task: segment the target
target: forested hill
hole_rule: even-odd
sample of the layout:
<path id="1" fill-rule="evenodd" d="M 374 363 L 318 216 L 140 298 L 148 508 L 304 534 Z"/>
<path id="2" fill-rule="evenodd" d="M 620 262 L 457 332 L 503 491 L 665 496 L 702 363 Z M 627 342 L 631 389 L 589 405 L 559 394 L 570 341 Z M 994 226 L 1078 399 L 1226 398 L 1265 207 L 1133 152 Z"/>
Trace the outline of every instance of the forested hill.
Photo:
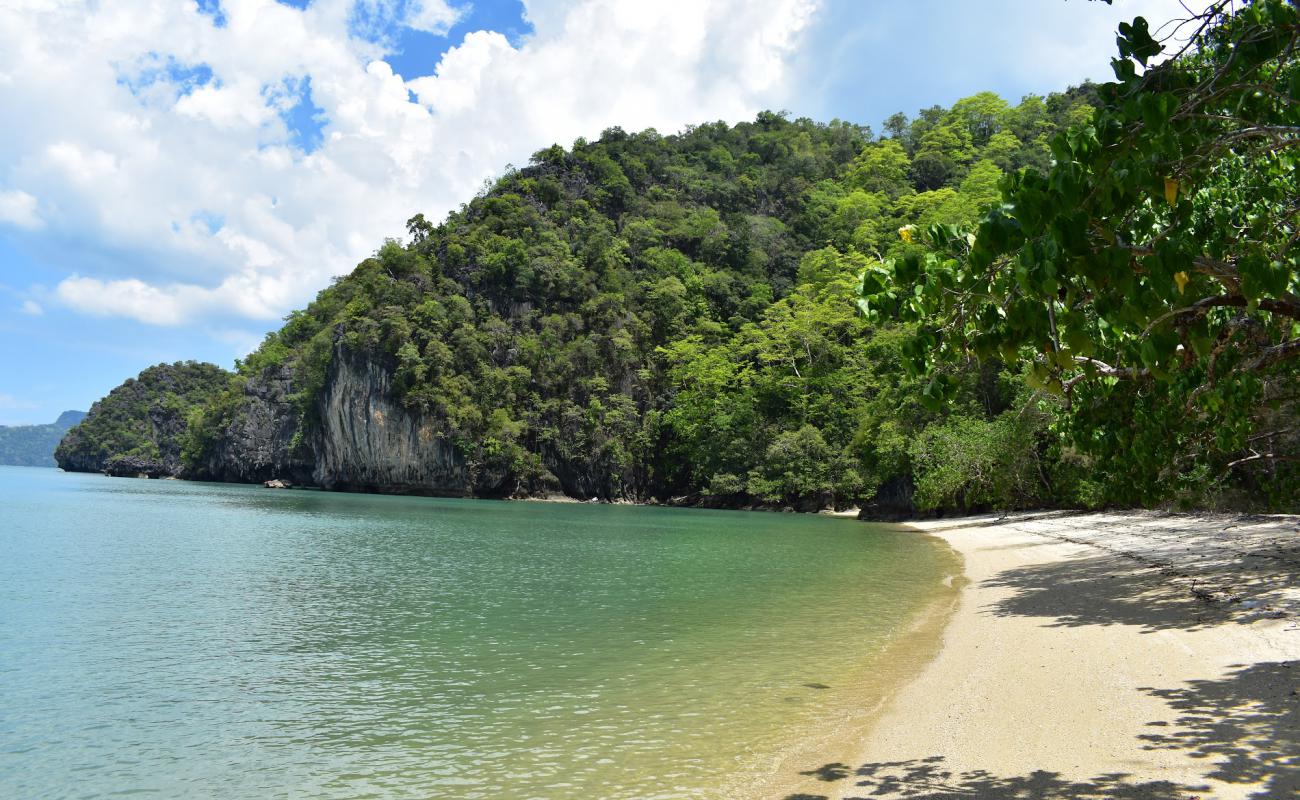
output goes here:
<path id="1" fill-rule="evenodd" d="M 868 260 L 909 248 L 908 226 L 971 223 L 998 195 L 998 182 L 1008 171 L 1048 168 L 1051 135 L 1091 116 L 1095 90 L 1087 86 L 1012 106 L 988 93 L 887 121 L 881 134 L 844 122 L 822 124 L 765 112 L 749 123 L 699 125 L 676 135 L 608 129 L 599 140 L 543 150 L 436 226 L 418 215 L 409 222 L 407 243 L 391 241 L 322 293 L 237 367 L 239 373 L 190 415 L 180 445 L 185 476 L 248 481 L 281 478 L 340 489 L 490 496 L 565 494 L 578 498 L 689 499 L 723 505 L 759 504 L 810 509 L 869 501 L 896 508 L 1081 502 L 1079 469 L 1046 434 L 1044 413 L 1015 403 L 1023 382 L 993 362 L 959 373 L 957 391 L 942 411 L 927 410 L 921 382 L 903 370 L 904 330 L 870 326 L 854 306 L 858 277 Z"/>
<path id="2" fill-rule="evenodd" d="M 64 434 L 86 416 L 86 412 L 76 411 L 64 411 L 54 423 L 40 425 L 0 426 L 0 465 L 55 467 L 53 452 Z"/>
<path id="3" fill-rule="evenodd" d="M 90 412 L 59 441 L 53 457 L 63 469 L 71 471 L 101 471 L 116 475 L 147 475 L 155 477 L 182 474 L 181 444 L 187 430 L 189 415 L 228 385 L 233 376 L 214 365 L 190 361 L 152 366 L 115 388 L 105 397 L 93 404 Z"/>

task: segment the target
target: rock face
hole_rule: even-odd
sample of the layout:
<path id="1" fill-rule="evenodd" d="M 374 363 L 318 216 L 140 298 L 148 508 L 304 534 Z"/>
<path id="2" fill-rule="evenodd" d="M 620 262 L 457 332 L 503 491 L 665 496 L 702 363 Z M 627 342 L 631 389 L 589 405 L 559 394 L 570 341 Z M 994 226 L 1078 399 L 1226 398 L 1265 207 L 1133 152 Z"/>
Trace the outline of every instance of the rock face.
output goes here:
<path id="1" fill-rule="evenodd" d="M 390 370 L 381 362 L 338 346 L 335 351 L 324 391 L 319 396 L 317 411 L 319 426 L 312 438 L 315 457 L 314 482 L 323 488 L 356 491 L 456 495 L 473 494 L 476 482 L 450 440 L 440 435 L 435 421 L 407 410 L 395 397 Z"/>
<path id="2" fill-rule="evenodd" d="M 177 473 L 162 460 L 146 458 L 138 456 L 116 456 L 107 461 L 101 471 L 108 475 L 119 477 L 157 478 L 166 477 L 174 477 Z"/>
<path id="3" fill-rule="evenodd" d="M 279 478 L 298 484 L 311 484 L 314 461 L 311 448 L 300 432 L 300 411 L 291 398 L 294 390 L 292 372 L 285 367 L 275 367 L 246 382 L 233 419 L 222 429 L 216 442 L 206 450 L 199 463 L 191 465 L 185 477 L 243 483 L 260 483 Z"/>
<path id="4" fill-rule="evenodd" d="M 575 461 L 552 444 L 539 447 L 544 474 L 524 486 L 506 464 L 473 467 L 449 435 L 441 418 L 403 405 L 394 386 L 392 366 L 381 356 L 351 350 L 339 342 L 334 348 L 324 382 L 306 414 L 294 397 L 300 389 L 290 368 L 276 365 L 251 378 L 237 379 L 221 370 L 199 404 L 206 414 L 220 415 L 199 455 L 181 458 L 193 403 L 176 400 L 193 376 L 176 372 L 177 365 L 160 365 L 123 384 L 94 406 L 86 423 L 70 432 L 59 448 L 59 466 L 72 471 L 99 471 L 122 476 L 174 477 L 265 485 L 272 482 L 345 491 L 484 497 L 565 495 L 582 499 L 643 499 L 616 487 L 636 487 L 636 476 L 618 474 L 617 470 L 598 459 Z"/>
<path id="5" fill-rule="evenodd" d="M 438 420 L 406 408 L 395 395 L 391 368 L 380 359 L 339 346 L 335 348 L 323 388 L 318 393 L 307 424 L 292 398 L 296 389 L 292 372 L 287 367 L 272 367 L 246 382 L 236 408 L 197 464 L 191 464 L 184 477 L 232 482 L 266 484 L 272 481 L 346 491 L 462 496 L 502 496 L 515 488 L 506 475 L 471 470 L 450 439 L 443 435 Z"/>

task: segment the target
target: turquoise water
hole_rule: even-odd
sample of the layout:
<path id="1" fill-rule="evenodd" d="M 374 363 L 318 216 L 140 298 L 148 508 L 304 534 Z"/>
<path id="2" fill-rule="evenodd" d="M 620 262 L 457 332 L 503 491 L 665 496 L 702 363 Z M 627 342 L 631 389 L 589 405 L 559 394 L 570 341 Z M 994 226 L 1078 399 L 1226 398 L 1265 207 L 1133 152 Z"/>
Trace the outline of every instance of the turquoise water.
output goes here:
<path id="1" fill-rule="evenodd" d="M 0 798 L 83 798 L 125 795 L 239 798 L 713 798 L 748 773 L 758 777 L 776 754 L 870 680 L 870 661 L 935 589 L 950 557 L 929 540 L 844 520 L 799 515 L 369 496 L 65 474 L 56 470 L 0 467 Z"/>

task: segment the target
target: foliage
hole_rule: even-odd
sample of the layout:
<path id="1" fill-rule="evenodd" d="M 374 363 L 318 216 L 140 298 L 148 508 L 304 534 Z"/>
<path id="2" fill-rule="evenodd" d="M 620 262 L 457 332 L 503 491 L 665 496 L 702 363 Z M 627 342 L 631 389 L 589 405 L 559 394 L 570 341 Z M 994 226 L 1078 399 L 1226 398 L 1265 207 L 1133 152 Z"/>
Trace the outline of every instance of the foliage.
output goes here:
<path id="1" fill-rule="evenodd" d="M 922 325 L 904 348 L 918 367 L 936 367 L 925 392 L 935 406 L 955 392 L 950 366 L 973 356 L 1025 364 L 1032 385 L 1064 400 L 1057 431 L 1088 460 L 1108 499 L 1123 503 L 1194 502 L 1245 492 L 1277 507 L 1293 507 L 1300 484 L 1296 383 L 1300 348 L 1300 264 L 1297 189 L 1300 184 L 1300 10 L 1280 0 L 1241 3 L 1216 2 L 1183 26 L 1194 33 L 1184 48 L 1159 65 L 1152 60 L 1165 51 L 1142 18 L 1121 26 L 1114 82 L 1096 88 L 1096 114 L 1051 137 L 1051 165 L 1028 162 L 1001 182 L 1001 200 L 972 231 L 931 214 L 903 235 L 925 247 L 894 247 L 862 276 L 862 304 L 871 320 L 906 318 Z M 994 163 L 1014 167 L 1016 159 L 997 154 Z M 961 168 L 950 147 L 951 169 Z"/>
<path id="2" fill-rule="evenodd" d="M 1091 96 L 1086 88 L 1066 95 L 1028 98 L 1014 108 L 990 93 L 892 122 L 890 139 L 845 123 L 818 124 L 763 112 L 752 123 L 700 125 L 674 136 L 609 129 L 598 141 L 546 148 L 436 226 L 420 214 L 408 221 L 408 244 L 390 241 L 287 321 L 238 367 L 241 378 L 189 415 L 185 444 L 186 462 L 199 464 L 242 410 L 243 384 L 269 371 L 291 376 L 307 436 L 333 360 L 343 351 L 360 352 L 388 367 L 401 400 L 455 446 L 472 470 L 510 474 L 521 495 L 561 489 L 575 496 L 642 499 L 697 495 L 725 504 L 758 503 L 806 508 L 849 505 L 871 498 L 883 484 L 912 486 L 914 462 L 906 443 L 947 414 L 923 409 L 914 398 L 922 385 L 902 370 L 902 337 L 890 326 L 870 326 L 853 308 L 857 276 L 876 256 L 900 251 L 899 226 L 970 222 L 991 197 L 1004 170 L 1045 160 L 1046 138 Z M 971 419 L 1001 413 L 1017 390 L 1016 377 L 974 367 L 964 373 Z M 1007 505 L 1018 501 L 1008 494 L 980 502 Z"/>
<path id="3" fill-rule="evenodd" d="M 188 415 L 228 384 L 231 374 L 211 364 L 190 361 L 153 366 L 114 389 L 105 397 L 94 404 L 86 418 L 68 432 L 55 451 L 55 460 L 65 469 L 84 471 L 100 470 L 113 458 L 128 458 L 164 465 L 173 473 L 179 465 L 180 436 L 184 433 Z"/>

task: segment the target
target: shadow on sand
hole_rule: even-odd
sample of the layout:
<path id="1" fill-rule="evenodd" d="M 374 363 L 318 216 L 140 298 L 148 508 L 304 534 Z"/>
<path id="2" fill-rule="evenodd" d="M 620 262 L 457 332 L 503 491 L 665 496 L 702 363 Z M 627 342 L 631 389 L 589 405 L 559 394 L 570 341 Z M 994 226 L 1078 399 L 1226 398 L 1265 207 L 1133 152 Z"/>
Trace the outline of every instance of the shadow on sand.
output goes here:
<path id="1" fill-rule="evenodd" d="M 1252 798 L 1267 799 L 1300 797 L 1300 688 L 1300 666 L 1295 662 L 1267 662 L 1237 668 L 1222 680 L 1199 680 L 1177 689 L 1141 689 L 1164 700 L 1180 714 L 1172 725 L 1152 723 L 1153 732 L 1139 736 L 1150 749 L 1186 750 L 1195 758 L 1207 760 L 1206 777 L 1233 784 L 1259 785 Z"/>
<path id="2" fill-rule="evenodd" d="M 960 772 L 946 768 L 943 756 L 930 758 L 865 764 L 853 771 L 854 785 L 837 789 L 846 800 L 856 800 L 875 797 L 914 798 L 918 800 L 951 800 L 975 798 L 982 800 L 1055 800 L 1059 798 L 1104 798 L 1108 800 L 1189 800 L 1206 787 L 1188 787 L 1166 782 L 1128 783 L 1124 774 L 1103 775 L 1088 781 L 1072 781 L 1064 779 L 1057 773 L 1038 771 L 1022 776 L 997 776 L 982 770 Z M 784 800 L 830 800 L 827 795 L 798 794 L 787 796 Z"/>
<path id="3" fill-rule="evenodd" d="M 1141 627 L 1146 632 L 1174 629 L 1190 630 L 1226 622 L 1249 624 L 1261 618 L 1295 616 L 1299 611 L 1292 591 L 1300 580 L 1300 539 L 1293 525 L 1268 520 L 1259 524 L 1246 517 L 1220 531 L 1196 520 L 1149 533 L 1132 524 L 1113 524 L 1087 519 L 1053 539 L 1093 545 L 1090 556 L 1006 570 L 988 581 L 987 585 L 1013 590 L 1012 595 L 989 609 L 996 615 L 1052 618 L 1051 626 L 1069 626 L 1121 624 Z"/>
<path id="4" fill-rule="evenodd" d="M 1256 539 L 1209 555 L 1178 556 L 1172 551 L 1188 544 L 1177 540 L 1147 559 L 1125 553 L 1105 552 L 1061 562 L 1007 569 L 985 584 L 1013 590 L 1009 597 L 983 610 L 993 615 L 1041 618 L 1048 626 L 1131 625 L 1149 633 L 1166 630 L 1192 630 L 1224 622 L 1248 624 L 1264 616 L 1281 615 L 1266 599 L 1283 596 L 1300 572 L 1294 541 L 1281 548 L 1263 547 Z M 1176 715 L 1172 722 L 1152 721 L 1134 742 L 1135 748 L 1181 751 L 1202 762 L 1202 778 L 1243 786 L 1251 800 L 1295 800 L 1300 794 L 1300 662 L 1275 661 L 1237 667 L 1222 678 L 1192 681 L 1176 688 L 1133 687 L 1166 702 Z M 824 790 L 786 796 L 783 800 L 861 800 L 884 797 L 942 800 L 949 798 L 978 798 L 982 800 L 1053 800 L 1069 798 L 1112 798 L 1116 800 L 1209 800 L 1213 793 L 1209 785 L 1182 785 L 1166 781 L 1138 782 L 1124 773 L 1103 774 L 1087 780 L 1071 780 L 1055 772 L 1037 771 L 1022 775 L 998 775 L 986 770 L 956 770 L 939 754 L 928 758 L 857 765 L 831 763 L 799 773 L 829 785 Z"/>
<path id="5" fill-rule="evenodd" d="M 1008 570 L 989 580 L 986 585 L 1012 589 L 1014 594 L 987 609 L 998 616 L 1047 617 L 1049 626 L 1128 625 L 1142 627 L 1146 633 L 1171 629 L 1191 630 L 1230 621 L 1238 611 L 1231 602 L 1216 601 L 1208 586 L 1222 587 L 1227 584 L 1226 576 L 1209 575 L 1195 585 L 1172 580 L 1160 567 L 1136 566 L 1118 556 L 1102 555 Z M 1239 591 L 1259 590 L 1272 585 L 1273 577 L 1265 574 L 1249 579 L 1254 585 L 1246 588 L 1234 573 L 1232 585 Z"/>
<path id="6" fill-rule="evenodd" d="M 1300 795 L 1300 696 L 1296 692 L 1300 666 L 1292 662 L 1267 662 L 1237 669 L 1222 680 L 1194 681 L 1179 689 L 1141 689 L 1164 700 L 1179 713 L 1175 723 L 1151 723 L 1152 732 L 1139 736 L 1144 748 L 1180 750 L 1205 761 L 1205 778 L 1252 787 L 1247 795 L 1254 800 L 1293 800 Z M 940 800 L 975 797 L 984 800 L 1064 800 L 1068 798 L 1112 798 L 1116 800 L 1189 800 L 1210 797 L 1208 785 L 1184 785 L 1164 781 L 1135 783 L 1122 773 L 1100 775 L 1089 780 L 1067 780 L 1057 773 L 1042 771 L 1016 776 L 1000 776 L 984 770 L 957 771 L 946 767 L 942 755 L 923 759 L 862 764 L 856 768 L 836 762 L 800 773 L 830 784 L 853 780 L 835 788 L 835 796 L 847 800 L 888 797 Z M 826 794 L 789 794 L 784 800 L 830 800 Z"/>

